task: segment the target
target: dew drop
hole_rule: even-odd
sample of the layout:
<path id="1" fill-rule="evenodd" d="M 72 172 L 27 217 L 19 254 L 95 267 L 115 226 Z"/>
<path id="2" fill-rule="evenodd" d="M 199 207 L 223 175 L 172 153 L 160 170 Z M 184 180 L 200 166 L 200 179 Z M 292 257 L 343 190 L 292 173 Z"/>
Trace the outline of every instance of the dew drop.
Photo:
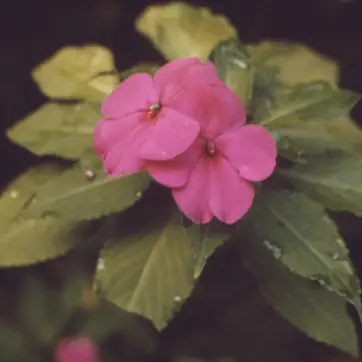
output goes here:
<path id="1" fill-rule="evenodd" d="M 104 270 L 105 268 L 105 263 L 104 259 L 100 258 L 99 257 L 97 264 L 97 269 L 100 270 Z"/>
<path id="2" fill-rule="evenodd" d="M 243 69 L 247 69 L 248 68 L 248 64 L 239 59 L 234 59 L 233 58 L 232 63 L 235 65 Z"/>
<path id="3" fill-rule="evenodd" d="M 136 192 L 136 198 L 140 198 L 142 196 L 142 192 L 141 191 L 137 191 L 139 192 Z"/>
<path id="4" fill-rule="evenodd" d="M 302 158 L 304 155 L 304 151 L 300 150 L 298 151 L 297 152 L 297 156 L 298 158 Z"/>
<path id="5" fill-rule="evenodd" d="M 10 198 L 15 199 L 19 196 L 19 192 L 17 190 L 13 190 L 9 192 L 9 194 Z"/>
<path id="6" fill-rule="evenodd" d="M 339 260 L 339 255 L 340 254 L 336 253 L 332 255 L 332 259 L 336 261 Z"/>
<path id="7" fill-rule="evenodd" d="M 182 302 L 182 298 L 179 296 L 175 296 L 173 299 L 175 303 L 181 303 Z"/>
<path id="8" fill-rule="evenodd" d="M 264 246 L 271 252 L 276 259 L 280 259 L 282 256 L 282 249 L 278 246 L 274 244 L 269 240 L 265 239 L 263 242 Z"/>

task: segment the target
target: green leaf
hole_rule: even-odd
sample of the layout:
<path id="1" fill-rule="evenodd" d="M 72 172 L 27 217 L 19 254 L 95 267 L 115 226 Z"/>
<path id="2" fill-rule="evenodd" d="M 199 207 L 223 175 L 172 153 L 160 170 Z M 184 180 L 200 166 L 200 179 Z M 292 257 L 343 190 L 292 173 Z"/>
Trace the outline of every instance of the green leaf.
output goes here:
<path id="1" fill-rule="evenodd" d="M 359 313 L 361 313 L 360 290 L 359 281 L 349 258 L 348 250 L 334 223 L 327 215 L 322 206 L 301 193 L 291 192 L 286 189 L 271 188 L 265 184 L 251 211 L 249 223 L 255 231 L 259 243 L 267 249 L 283 264 L 296 274 L 315 281 L 328 290 L 344 297 L 353 304 Z"/>
<path id="2" fill-rule="evenodd" d="M 331 148 L 338 148 L 347 150 L 349 152 L 353 152 L 362 153 L 362 133 L 359 127 L 347 116 L 343 116 L 332 119 L 320 121 L 310 122 L 302 126 L 281 129 L 277 132 L 278 136 L 277 146 L 279 155 L 296 163 L 307 163 L 306 157 L 309 153 L 309 159 L 315 154 L 322 153 Z"/>
<path id="3" fill-rule="evenodd" d="M 163 328 L 173 313 L 175 304 L 189 296 L 193 286 L 194 253 L 189 235 L 182 224 L 180 214 L 169 208 L 159 201 L 156 214 L 152 209 L 151 203 L 146 207 L 141 203 L 127 213 L 122 223 L 116 215 L 113 220 L 113 225 L 106 225 L 104 234 L 107 240 L 101 252 L 101 257 L 103 267 L 98 269 L 96 278 L 105 297 L 122 308 L 142 315 L 152 320 L 158 329 Z"/>
<path id="4" fill-rule="evenodd" d="M 79 159 L 86 149 L 93 147 L 93 133 L 97 122 L 101 119 L 100 106 L 89 103 L 79 103 L 71 104 L 51 102 L 44 105 L 36 111 L 7 130 L 7 136 L 13 142 L 27 149 L 38 156 L 49 155 L 54 155 L 65 158 L 74 159 Z"/>
<path id="5" fill-rule="evenodd" d="M 52 178 L 60 174 L 65 168 L 65 167 L 55 163 L 44 163 L 28 170 L 22 174 L 16 179 L 1 193 L 0 200 L 0 227 L 3 231 L 17 217 L 31 201 L 34 197 L 39 187 Z"/>
<path id="6" fill-rule="evenodd" d="M 90 226 L 86 224 L 78 224 L 65 222 L 54 218 L 49 217 L 37 220 L 23 220 L 19 217 L 24 209 L 33 199 L 38 189 L 47 181 L 57 176 L 64 169 L 61 165 L 47 163 L 38 166 L 25 173 L 8 186 L 6 190 L 2 193 L 0 200 L 0 225 L 3 231 L 0 240 L 0 267 L 20 266 L 37 263 L 46 260 L 51 259 L 64 254 L 71 249 L 87 235 L 87 231 Z"/>
<path id="7" fill-rule="evenodd" d="M 264 41 L 256 45 L 250 46 L 250 51 L 252 55 L 253 61 L 257 69 L 257 73 L 274 73 L 279 82 L 291 86 L 301 83 L 306 83 L 318 80 L 325 81 L 336 87 L 338 81 L 339 69 L 338 64 L 334 61 L 316 52 L 310 48 L 304 45 L 296 43 L 290 43 L 274 41 Z M 269 84 L 269 87 L 273 88 L 273 84 Z"/>
<path id="8" fill-rule="evenodd" d="M 32 73 L 33 78 L 38 85 L 40 89 L 46 96 L 56 99 L 81 99 L 101 102 L 115 87 L 119 81 L 115 68 L 114 60 L 112 52 L 108 49 L 104 47 L 96 45 L 88 45 L 84 46 L 71 46 L 65 47 L 56 52 L 51 58 L 36 67 Z"/>
<path id="9" fill-rule="evenodd" d="M 22 266 L 37 263 L 63 255 L 73 248 L 82 241 L 87 241 L 91 233 L 89 230 L 93 226 L 87 222 L 79 223 L 73 223 L 50 217 L 46 217 L 41 219 L 23 220 L 17 220 L 12 223 L 6 232 L 4 232 L 0 238 L 0 267 Z"/>
<path id="10" fill-rule="evenodd" d="M 35 199 L 23 213 L 23 217 L 40 217 L 46 215 L 55 215 L 66 220 L 89 220 L 113 213 L 122 211 L 128 208 L 138 201 L 142 196 L 143 191 L 147 189 L 151 181 L 150 176 L 145 172 L 141 172 L 111 179 L 104 173 L 102 164 L 100 160 L 95 159 L 92 168 L 88 169 L 83 168 L 82 163 L 78 163 L 71 169 L 66 171 L 56 178 L 45 184 L 37 194 Z M 94 175 L 94 179 L 88 179 L 85 174 L 86 171 L 91 171 Z"/>
<path id="11" fill-rule="evenodd" d="M 360 96 L 355 93 L 345 90 L 337 89 L 333 89 L 328 83 L 320 81 L 316 81 L 306 84 L 299 84 L 291 88 L 287 87 L 280 87 L 273 95 L 269 103 L 262 104 L 254 112 L 253 119 L 261 125 L 272 131 L 313 121 L 326 121 L 332 118 L 336 118 L 348 114 L 350 110 L 359 100 Z"/>
<path id="12" fill-rule="evenodd" d="M 358 339 L 355 326 L 348 313 L 346 300 L 342 297 L 325 289 L 316 282 L 301 277 L 293 273 L 281 263 L 258 242 L 258 235 L 254 238 L 252 234 L 247 234 L 239 243 L 244 259 L 245 264 L 254 274 L 259 284 L 259 288 L 271 305 L 288 321 L 312 338 L 337 348 L 354 356 L 358 356 Z"/>
<path id="13" fill-rule="evenodd" d="M 254 76 L 254 68 L 251 57 L 247 48 L 241 41 L 236 38 L 232 38 L 222 41 L 217 45 L 210 55 L 209 58 L 214 64 L 218 72 L 220 80 L 222 80 L 233 90 L 240 100 L 243 106 L 247 108 L 251 100 L 252 96 Z"/>
<path id="14" fill-rule="evenodd" d="M 315 154 L 311 157 L 304 156 L 307 160 L 306 164 L 295 165 L 287 169 L 280 169 L 279 173 L 297 189 L 305 192 L 331 210 L 340 211 L 350 211 L 361 217 L 362 215 L 362 161 L 360 156 L 346 150 L 331 147 L 318 154 Z"/>

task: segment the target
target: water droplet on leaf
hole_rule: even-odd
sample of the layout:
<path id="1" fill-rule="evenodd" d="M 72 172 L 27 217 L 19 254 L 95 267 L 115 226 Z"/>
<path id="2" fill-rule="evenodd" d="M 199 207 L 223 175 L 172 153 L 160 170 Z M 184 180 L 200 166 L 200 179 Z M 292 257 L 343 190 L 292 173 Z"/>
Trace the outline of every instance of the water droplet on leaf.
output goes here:
<path id="1" fill-rule="evenodd" d="M 136 198 L 140 198 L 142 196 L 142 192 L 141 191 L 137 191 L 139 192 L 136 192 Z"/>
<path id="2" fill-rule="evenodd" d="M 104 270 L 105 268 L 105 263 L 104 259 L 100 258 L 99 257 L 97 264 L 97 269 L 100 270 Z"/>
<path id="3" fill-rule="evenodd" d="M 17 190 L 13 190 L 9 192 L 10 199 L 11 198 L 13 198 L 14 199 L 18 197 L 19 196 L 19 192 Z"/>
<path id="4" fill-rule="evenodd" d="M 274 244 L 269 240 L 265 239 L 263 242 L 264 246 L 271 252 L 276 259 L 280 259 L 282 256 L 282 249 L 278 246 Z"/>

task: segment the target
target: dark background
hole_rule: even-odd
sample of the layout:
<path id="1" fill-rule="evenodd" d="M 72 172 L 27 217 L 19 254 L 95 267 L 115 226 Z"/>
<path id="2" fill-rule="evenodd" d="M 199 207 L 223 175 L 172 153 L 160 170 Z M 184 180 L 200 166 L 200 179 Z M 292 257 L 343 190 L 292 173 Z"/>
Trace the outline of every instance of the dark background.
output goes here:
<path id="1" fill-rule="evenodd" d="M 145 7 L 154 2 L 142 0 L 31 0 L 14 0 L 2 2 L 0 10 L 0 42 L 1 46 L 0 67 L 0 125 L 1 129 L 0 148 L 0 188 L 4 187 L 20 171 L 37 161 L 34 156 L 7 141 L 2 132 L 14 122 L 37 108 L 45 101 L 30 77 L 31 69 L 51 55 L 62 46 L 73 44 L 98 43 L 111 48 L 115 55 L 118 69 L 126 68 L 139 61 L 162 60 L 161 56 L 156 52 L 148 41 L 135 32 L 133 24 L 136 17 Z M 238 29 L 241 40 L 253 42 L 268 38 L 304 41 L 319 51 L 332 57 L 340 63 L 342 70 L 341 85 L 362 93 L 362 5 L 361 0 L 215 0 L 213 1 L 191 1 L 195 4 L 211 6 L 212 10 L 226 14 Z M 358 106 L 354 112 L 358 120 Z"/>

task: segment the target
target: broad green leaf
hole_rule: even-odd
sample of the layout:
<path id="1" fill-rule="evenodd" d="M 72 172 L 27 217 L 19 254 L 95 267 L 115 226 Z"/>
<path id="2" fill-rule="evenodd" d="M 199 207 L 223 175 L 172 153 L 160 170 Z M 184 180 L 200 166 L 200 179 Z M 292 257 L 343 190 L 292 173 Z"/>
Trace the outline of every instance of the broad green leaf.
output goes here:
<path id="1" fill-rule="evenodd" d="M 346 150 L 329 148 L 322 152 L 309 157 L 306 164 L 296 165 L 290 168 L 279 170 L 279 173 L 296 187 L 297 189 L 305 192 L 331 210 L 342 211 L 350 211 L 361 217 L 362 215 L 362 163 L 361 156 Z"/>
<path id="2" fill-rule="evenodd" d="M 193 286 L 194 253 L 189 235 L 181 222 L 181 215 L 173 210 L 165 209 L 162 204 L 157 205 L 157 214 L 152 209 L 150 203 L 149 208 L 136 208 L 126 215 L 122 223 L 116 215 L 113 220 L 114 224 L 106 226 L 104 234 L 107 240 L 100 255 L 103 261 L 103 267 L 98 269 L 96 278 L 105 297 L 119 306 L 129 311 L 138 313 L 152 320 L 158 329 L 163 328 L 172 314 L 176 303 L 188 297 Z M 113 233 L 109 232 L 113 229 Z"/>
<path id="3" fill-rule="evenodd" d="M 250 51 L 255 65 L 259 72 L 275 72 L 279 82 L 291 86 L 301 83 L 306 83 L 318 80 L 325 81 L 329 83 L 335 88 L 338 82 L 339 74 L 339 69 L 336 62 L 318 53 L 312 49 L 302 44 L 296 43 L 290 43 L 274 41 L 264 41 L 256 45 L 250 47 Z"/>
<path id="4" fill-rule="evenodd" d="M 0 240 L 0 267 L 19 266 L 38 263 L 64 254 L 74 247 L 86 233 L 89 226 L 85 224 L 78 224 L 70 223 L 49 217 L 43 219 L 25 220 L 21 219 L 20 216 L 25 208 L 33 199 L 37 191 L 46 182 L 56 177 L 65 168 L 56 164 L 47 163 L 38 166 L 25 173 L 8 186 L 6 190 L 2 193 L 0 200 L 0 225 L 3 231 Z"/>
<path id="5" fill-rule="evenodd" d="M 330 119 L 324 118 L 321 121 L 309 122 L 303 125 L 291 128 L 286 128 L 278 130 L 278 151 L 279 155 L 296 163 L 307 163 L 306 155 L 309 154 L 324 152 L 330 148 L 338 148 L 346 150 L 348 152 L 353 152 L 362 153 L 362 133 L 359 127 L 353 123 L 351 119 L 345 116 Z"/>
<path id="6" fill-rule="evenodd" d="M 93 168 L 88 170 L 84 168 L 82 163 L 78 163 L 71 169 L 66 171 L 43 186 L 27 209 L 23 213 L 23 217 L 41 217 L 45 215 L 54 215 L 62 218 L 66 220 L 89 220 L 113 213 L 122 211 L 128 208 L 138 201 L 142 196 L 143 191 L 147 189 L 151 181 L 150 176 L 145 172 L 141 172 L 124 176 L 117 178 L 110 178 L 104 173 L 102 164 L 99 159 L 94 161 Z M 88 179 L 84 173 L 90 170 L 94 175 L 94 179 Z"/>
<path id="7" fill-rule="evenodd" d="M 53 56 L 43 63 L 36 67 L 32 73 L 33 78 L 43 93 L 50 98 L 59 99 L 81 99 L 101 102 L 115 87 L 119 80 L 117 75 L 114 71 L 115 67 L 113 55 L 111 51 L 103 46 L 95 45 L 88 45 L 86 46 L 71 46 L 65 47 L 56 52 Z"/>
<path id="8" fill-rule="evenodd" d="M 22 174 L 9 185 L 0 195 L 0 228 L 3 230 L 15 219 L 32 200 L 40 186 L 50 179 L 60 174 L 65 168 L 65 167 L 55 163 L 44 163 L 30 169 Z"/>
<path id="9" fill-rule="evenodd" d="M 272 96 L 269 103 L 262 104 L 254 110 L 253 119 L 261 125 L 272 131 L 277 130 L 284 127 L 288 127 L 313 121 L 326 121 L 346 115 L 359 100 L 360 96 L 347 90 L 333 89 L 327 82 L 315 81 L 308 84 L 299 84 L 291 88 L 285 87 L 280 87 Z"/>
<path id="10" fill-rule="evenodd" d="M 222 15 L 212 13 L 210 9 L 205 7 L 196 7 L 185 2 L 173 2 L 168 4 L 160 4 L 148 6 L 139 16 L 136 20 L 135 27 L 138 32 L 148 38 L 153 44 L 156 49 L 168 60 L 189 57 L 197 57 L 201 59 L 206 60 L 210 53 L 219 42 L 226 39 L 237 36 L 237 32 L 228 19 Z"/>
<path id="11" fill-rule="evenodd" d="M 26 148 L 33 153 L 39 156 L 48 155 L 54 155 L 65 158 L 74 159 L 79 159 L 85 150 L 93 147 L 93 133 L 97 122 L 101 119 L 100 106 L 89 103 L 80 103 L 70 104 L 53 102 L 49 102 L 30 115 L 7 130 L 7 135 L 10 140 L 15 143 Z"/>
<path id="12" fill-rule="evenodd" d="M 7 230 L 3 232 L 0 238 L 0 267 L 22 266 L 37 263 L 63 255 L 73 248 L 82 241 L 87 241 L 90 235 L 91 224 L 85 222 L 81 223 L 73 223 L 61 220 L 51 217 L 46 217 L 41 219 L 21 220 L 17 220 L 10 224 Z"/>
<path id="13" fill-rule="evenodd" d="M 258 241 L 262 245 L 272 253 L 274 257 L 296 274 L 315 281 L 328 290 L 344 297 L 356 307 L 357 311 L 361 313 L 359 281 L 349 258 L 348 250 L 334 223 L 328 216 L 321 205 L 301 193 L 293 192 L 286 190 L 264 186 L 251 211 L 249 223 L 255 229 Z"/>
<path id="14" fill-rule="evenodd" d="M 253 91 L 254 72 L 254 68 L 250 54 L 246 46 L 236 38 L 232 38 L 220 42 L 215 48 L 210 55 L 209 58 L 214 64 L 218 72 L 220 80 L 222 80 L 233 90 L 240 100 L 243 106 L 247 108 L 251 100 Z"/>
<path id="15" fill-rule="evenodd" d="M 346 300 L 342 297 L 325 289 L 317 283 L 311 280 L 300 277 L 292 272 L 275 258 L 258 241 L 258 236 L 254 239 L 251 233 L 243 238 L 239 242 L 245 264 L 254 274 L 258 282 L 261 291 L 269 302 L 285 319 L 315 340 L 328 344 L 354 356 L 358 356 L 358 339 L 355 326 L 348 313 Z"/>

